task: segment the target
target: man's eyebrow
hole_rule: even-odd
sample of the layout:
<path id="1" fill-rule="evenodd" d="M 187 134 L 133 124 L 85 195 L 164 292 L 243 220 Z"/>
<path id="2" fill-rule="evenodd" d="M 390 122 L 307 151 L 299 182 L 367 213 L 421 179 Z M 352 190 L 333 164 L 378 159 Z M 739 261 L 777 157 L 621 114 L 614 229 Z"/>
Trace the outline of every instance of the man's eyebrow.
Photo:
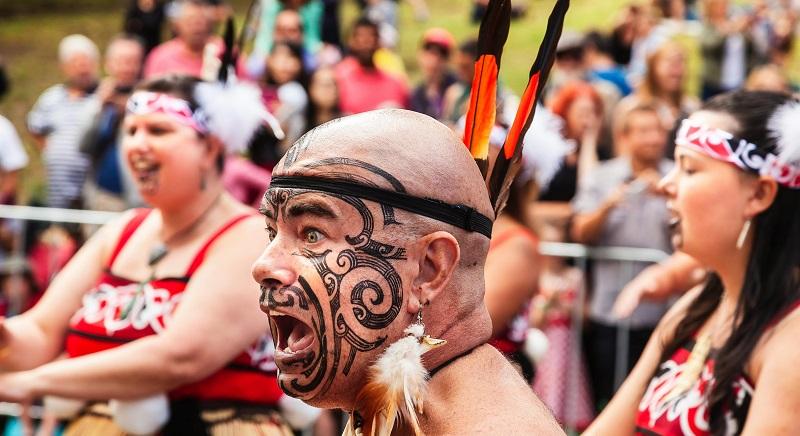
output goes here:
<path id="1" fill-rule="evenodd" d="M 289 217 L 294 218 L 307 214 L 319 217 L 332 219 L 337 217 L 336 213 L 324 203 L 303 201 L 305 202 L 298 202 L 288 206 L 287 213 Z"/>
<path id="2" fill-rule="evenodd" d="M 275 220 L 275 216 L 273 215 L 272 211 L 268 209 L 264 203 L 262 203 L 259 207 L 258 211 L 260 214 L 265 216 L 270 219 Z"/>

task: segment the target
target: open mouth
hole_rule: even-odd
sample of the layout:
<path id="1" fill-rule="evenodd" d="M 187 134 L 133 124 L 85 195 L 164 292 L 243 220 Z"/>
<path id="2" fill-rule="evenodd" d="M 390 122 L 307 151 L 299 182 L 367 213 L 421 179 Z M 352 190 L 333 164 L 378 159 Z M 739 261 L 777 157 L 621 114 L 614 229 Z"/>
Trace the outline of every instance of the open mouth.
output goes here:
<path id="1" fill-rule="evenodd" d="M 682 237 L 681 224 L 681 218 L 673 213 L 668 223 L 669 228 L 671 235 L 671 241 L 674 248 L 681 248 L 683 241 Z"/>
<path id="2" fill-rule="evenodd" d="M 312 362 L 315 356 L 313 349 L 315 338 L 314 333 L 310 326 L 297 318 L 280 312 L 270 311 L 270 323 L 276 347 L 275 358 L 277 367 L 284 373 L 293 373 L 300 372 Z"/>
<path id="3" fill-rule="evenodd" d="M 153 191 L 157 187 L 158 173 L 160 165 L 144 157 L 135 157 L 130 160 L 132 175 L 138 183 L 143 191 L 147 193 Z"/>

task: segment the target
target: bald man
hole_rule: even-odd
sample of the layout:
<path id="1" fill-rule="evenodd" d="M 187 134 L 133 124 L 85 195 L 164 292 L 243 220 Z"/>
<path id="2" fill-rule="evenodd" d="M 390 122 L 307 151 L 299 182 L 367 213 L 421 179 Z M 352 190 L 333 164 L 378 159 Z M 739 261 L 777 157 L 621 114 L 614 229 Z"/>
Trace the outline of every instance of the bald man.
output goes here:
<path id="1" fill-rule="evenodd" d="M 426 334 L 448 342 L 423 356 L 423 364 L 431 373 L 423 414 L 418 415 L 422 432 L 431 435 L 502 434 L 539 435 L 564 434 L 525 382 L 500 353 L 486 343 L 491 333 L 491 320 L 483 302 L 484 288 L 483 268 L 489 244 L 493 212 L 482 176 L 466 148 L 447 127 L 424 115 L 402 110 L 381 110 L 348 117 L 322 125 L 301 138 L 274 169 L 272 184 L 262 203 L 271 242 L 253 266 L 253 276 L 262 285 L 261 309 L 270 315 L 280 383 L 286 393 L 318 407 L 346 409 L 357 428 L 362 412 L 356 398 L 368 379 L 368 369 L 387 347 L 405 336 L 404 330 L 415 321 L 421 308 Z M 392 434 L 414 434 L 402 421 Z"/>

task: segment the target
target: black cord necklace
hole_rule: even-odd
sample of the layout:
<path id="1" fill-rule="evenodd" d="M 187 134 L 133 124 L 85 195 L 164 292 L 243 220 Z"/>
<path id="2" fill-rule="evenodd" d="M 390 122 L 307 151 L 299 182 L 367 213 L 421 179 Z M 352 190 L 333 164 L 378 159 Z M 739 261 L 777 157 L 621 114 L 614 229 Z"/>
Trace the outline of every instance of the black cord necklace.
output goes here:
<path id="1" fill-rule="evenodd" d="M 150 273 L 147 279 L 139 282 L 136 292 L 120 315 L 120 319 L 126 319 L 130 314 L 136 303 L 144 293 L 144 289 L 146 285 L 154 280 L 156 275 L 156 267 L 169 253 L 169 248 L 171 244 L 194 231 L 197 226 L 202 223 L 208 214 L 216 205 L 222 196 L 223 191 L 221 191 L 203 212 L 182 228 L 172 234 L 162 242 L 158 242 L 150 251 L 147 264 L 150 269 Z M 142 309 L 146 305 L 146 301 L 142 305 Z"/>

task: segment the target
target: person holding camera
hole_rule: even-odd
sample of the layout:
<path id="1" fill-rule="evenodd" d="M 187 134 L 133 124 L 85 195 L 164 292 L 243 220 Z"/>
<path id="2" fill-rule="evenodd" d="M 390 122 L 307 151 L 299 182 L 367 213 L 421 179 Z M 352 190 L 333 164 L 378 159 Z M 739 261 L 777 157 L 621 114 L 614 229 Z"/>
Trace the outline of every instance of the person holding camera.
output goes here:
<path id="1" fill-rule="evenodd" d="M 108 76 L 103 79 L 98 87 L 97 94 L 98 106 L 91 125 L 81 141 L 81 150 L 91 158 L 91 167 L 84 191 L 84 201 L 89 209 L 121 211 L 141 203 L 136 194 L 120 160 L 119 149 L 120 125 L 125 112 L 125 105 L 134 87 L 140 81 L 144 52 L 144 45 L 138 37 L 124 34 L 113 38 L 106 49 L 105 58 L 105 70 Z"/>
<path id="2" fill-rule="evenodd" d="M 655 192 L 657 182 L 673 166 L 664 156 L 667 136 L 657 109 L 653 105 L 639 104 L 622 115 L 619 138 L 624 155 L 603 163 L 593 169 L 579 184 L 578 192 L 572 203 L 574 214 L 570 235 L 577 242 L 602 246 L 622 246 L 659 249 L 666 252 L 671 251 L 668 222 L 669 218 L 665 200 Z M 620 320 L 612 315 L 612 307 L 617 296 L 626 283 L 648 265 L 641 262 L 626 264 L 620 261 L 596 260 L 592 269 L 586 354 L 597 411 L 613 396 L 616 367 L 624 367 L 628 372 L 638 358 L 654 328 L 667 309 L 667 303 L 648 302 L 639 306 L 628 319 Z M 623 358 L 616 350 L 625 346 L 623 341 L 618 341 L 622 335 L 627 336 L 627 352 Z M 618 359 L 626 359 L 627 363 L 616 364 Z"/>

